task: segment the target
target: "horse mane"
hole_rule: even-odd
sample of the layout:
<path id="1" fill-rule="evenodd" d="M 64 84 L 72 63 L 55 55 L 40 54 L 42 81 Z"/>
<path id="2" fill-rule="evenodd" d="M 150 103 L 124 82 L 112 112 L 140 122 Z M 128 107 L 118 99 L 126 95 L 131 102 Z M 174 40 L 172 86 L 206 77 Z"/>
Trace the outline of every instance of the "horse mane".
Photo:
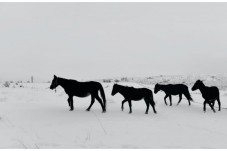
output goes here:
<path id="1" fill-rule="evenodd" d="M 161 83 L 157 83 L 158 86 L 165 86 L 170 84 Z"/>
<path id="2" fill-rule="evenodd" d="M 68 79 L 60 77 L 57 77 L 57 79 L 68 81 L 74 81 L 79 82 L 77 80 L 73 79 Z"/>
<path id="3" fill-rule="evenodd" d="M 198 81 L 202 86 L 206 87 L 202 80 L 198 80 Z"/>
<path id="4" fill-rule="evenodd" d="M 120 88 L 128 88 L 135 89 L 135 88 L 131 86 L 132 87 L 121 85 L 117 84 L 113 84 L 116 86 Z"/>
<path id="5" fill-rule="evenodd" d="M 129 86 L 119 85 L 119 86 L 127 88 L 133 88 L 135 87 Z"/>

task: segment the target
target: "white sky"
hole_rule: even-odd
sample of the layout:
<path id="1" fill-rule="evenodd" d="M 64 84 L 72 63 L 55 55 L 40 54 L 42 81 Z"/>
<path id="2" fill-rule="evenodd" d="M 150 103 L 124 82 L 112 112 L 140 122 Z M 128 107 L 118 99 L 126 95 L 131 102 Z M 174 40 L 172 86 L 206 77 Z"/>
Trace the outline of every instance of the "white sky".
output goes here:
<path id="1" fill-rule="evenodd" d="M 87 79 L 111 77 L 126 76 L 148 76 L 162 74 L 221 74 L 226 73 L 227 49 L 227 3 L 0 3 L 0 81 L 7 80 L 29 80 L 32 74 L 37 81 L 46 81 L 51 80 L 54 74 L 67 78 L 78 79 Z"/>

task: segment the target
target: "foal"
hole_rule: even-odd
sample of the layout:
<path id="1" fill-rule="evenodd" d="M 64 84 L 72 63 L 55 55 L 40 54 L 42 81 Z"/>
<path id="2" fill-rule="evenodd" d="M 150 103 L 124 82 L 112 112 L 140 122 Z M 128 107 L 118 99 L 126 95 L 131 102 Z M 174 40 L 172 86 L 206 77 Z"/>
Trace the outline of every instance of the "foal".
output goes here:
<path id="1" fill-rule="evenodd" d="M 161 90 L 165 92 L 166 96 L 164 98 L 165 103 L 167 106 L 166 98 L 169 97 L 170 102 L 170 106 L 172 106 L 172 99 L 171 95 L 179 95 L 179 100 L 177 105 L 179 105 L 179 103 L 180 103 L 182 99 L 182 95 L 184 94 L 184 95 L 187 99 L 190 107 L 191 103 L 189 102 L 193 100 L 192 99 L 187 86 L 183 84 L 170 84 L 166 85 L 156 84 L 154 90 L 155 95 L 157 92 Z"/>
<path id="2" fill-rule="evenodd" d="M 196 91 L 195 90 L 199 89 L 202 94 L 202 97 L 205 99 L 203 105 L 204 105 L 203 109 L 205 113 L 206 109 L 206 104 L 210 104 L 209 105 L 214 112 L 215 112 L 214 106 L 215 100 L 217 100 L 219 107 L 219 111 L 221 110 L 221 106 L 220 97 L 219 89 L 215 86 L 209 87 L 205 86 L 201 80 L 197 80 L 192 88 L 192 91 Z"/>
<path id="3" fill-rule="evenodd" d="M 138 101 L 142 99 L 144 99 L 145 102 L 147 107 L 145 114 L 148 114 L 149 106 L 150 105 L 152 106 L 154 113 L 157 113 L 155 109 L 155 103 L 153 99 L 153 96 L 152 91 L 146 88 L 138 88 L 128 87 L 116 84 L 114 84 L 112 91 L 112 95 L 113 97 L 116 93 L 120 93 L 124 98 L 124 100 L 122 102 L 122 112 L 124 108 L 124 104 L 127 100 L 129 105 L 130 110 L 129 113 L 132 113 L 132 106 L 131 101 Z"/>

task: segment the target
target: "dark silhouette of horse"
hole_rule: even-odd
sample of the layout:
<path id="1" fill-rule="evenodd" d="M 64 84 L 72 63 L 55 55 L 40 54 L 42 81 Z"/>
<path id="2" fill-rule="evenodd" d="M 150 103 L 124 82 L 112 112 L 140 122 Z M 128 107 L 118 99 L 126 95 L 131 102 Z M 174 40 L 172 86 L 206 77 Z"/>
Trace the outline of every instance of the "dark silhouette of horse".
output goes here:
<path id="1" fill-rule="evenodd" d="M 205 113 L 206 109 L 206 104 L 208 103 L 212 110 L 215 112 L 214 106 L 215 100 L 217 100 L 219 107 L 219 111 L 221 110 L 221 106 L 220 97 L 219 89 L 215 86 L 209 87 L 205 86 L 203 82 L 201 80 L 197 80 L 193 86 L 192 89 L 192 91 L 194 91 L 198 89 L 199 89 L 202 94 L 202 96 L 205 100 L 203 104 L 204 105 L 203 109 Z"/>
<path id="2" fill-rule="evenodd" d="M 144 99 L 147 107 L 145 114 L 148 114 L 149 106 L 150 105 L 152 106 L 154 113 L 157 113 L 155 109 L 155 103 L 153 99 L 153 96 L 152 91 L 146 88 L 138 88 L 128 87 L 116 84 L 114 84 L 112 91 L 112 95 L 113 97 L 116 93 L 120 93 L 124 98 L 124 100 L 122 102 L 122 112 L 124 109 L 124 104 L 127 100 L 129 105 L 130 110 L 129 113 L 132 113 L 132 106 L 131 101 L 138 101 L 142 99 Z"/>
<path id="3" fill-rule="evenodd" d="M 191 104 L 190 101 L 194 100 L 192 99 L 187 86 L 183 84 L 170 84 L 166 85 L 156 84 L 154 90 L 155 95 L 157 92 L 161 90 L 165 92 L 166 94 L 166 96 L 164 98 L 165 104 L 168 105 L 166 101 L 166 98 L 169 97 L 170 102 L 170 106 L 172 106 L 172 99 L 171 95 L 179 95 L 179 100 L 177 104 L 178 106 L 182 99 L 182 94 L 184 94 L 184 95 L 187 99 L 190 107 Z"/>
<path id="4" fill-rule="evenodd" d="M 54 79 L 53 79 L 51 84 L 50 89 L 55 89 L 58 85 L 62 86 L 68 96 L 68 102 L 71 112 L 74 108 L 73 101 L 73 96 L 82 97 L 86 97 L 90 95 L 91 95 L 91 103 L 89 107 L 88 106 L 87 111 L 89 111 L 95 101 L 95 99 L 98 100 L 98 101 L 101 105 L 103 112 L 106 112 L 106 100 L 104 90 L 102 86 L 99 82 L 92 81 L 86 82 L 79 82 L 75 80 L 61 78 L 54 75 Z M 99 90 L 100 90 L 102 98 L 102 99 L 100 98 L 98 94 Z M 102 101 L 103 98 L 103 103 Z"/>

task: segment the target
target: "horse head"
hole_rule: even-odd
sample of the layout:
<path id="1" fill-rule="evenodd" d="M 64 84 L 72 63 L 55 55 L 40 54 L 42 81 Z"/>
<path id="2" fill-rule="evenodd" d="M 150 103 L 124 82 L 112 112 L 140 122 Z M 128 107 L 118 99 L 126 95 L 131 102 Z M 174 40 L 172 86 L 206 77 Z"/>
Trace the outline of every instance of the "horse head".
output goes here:
<path id="1" fill-rule="evenodd" d="M 155 85 L 154 91 L 155 95 L 160 89 L 159 85 L 160 86 L 158 83 Z"/>
<path id="2" fill-rule="evenodd" d="M 50 86 L 51 91 L 52 90 L 56 88 L 59 84 L 58 82 L 58 78 L 55 74 L 54 77 Z"/>
<path id="3" fill-rule="evenodd" d="M 113 97 L 117 92 L 117 84 L 114 84 L 113 87 L 111 94 Z"/>
<path id="4" fill-rule="evenodd" d="M 200 88 L 201 88 L 202 85 L 204 85 L 202 81 L 201 80 L 197 80 L 193 86 L 191 90 L 194 91 Z"/>

